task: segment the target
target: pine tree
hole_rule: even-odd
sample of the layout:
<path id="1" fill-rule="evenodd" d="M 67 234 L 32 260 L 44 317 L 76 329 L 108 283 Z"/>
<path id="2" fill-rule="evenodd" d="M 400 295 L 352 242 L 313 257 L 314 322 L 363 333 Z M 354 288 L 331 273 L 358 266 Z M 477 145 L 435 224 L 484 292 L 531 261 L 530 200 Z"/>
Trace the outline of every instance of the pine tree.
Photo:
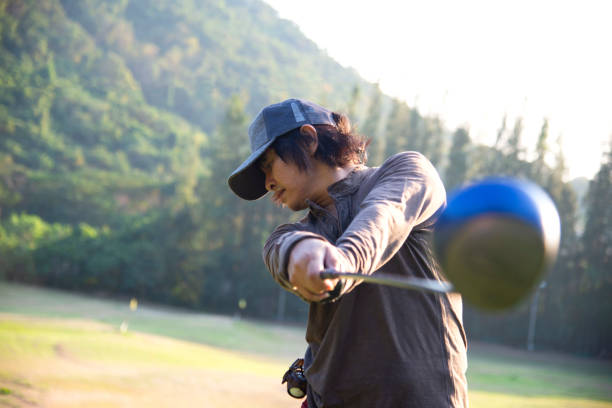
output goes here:
<path id="1" fill-rule="evenodd" d="M 505 170 L 508 175 L 517 176 L 522 175 L 524 168 L 521 162 L 521 157 L 524 151 L 522 144 L 523 121 L 521 117 L 516 119 L 512 132 L 507 141 L 505 148 L 506 157 L 507 157 Z"/>
<path id="2" fill-rule="evenodd" d="M 418 150 L 421 152 L 437 167 L 441 163 L 445 148 L 443 141 L 443 135 L 444 129 L 441 120 L 437 117 L 427 117 L 424 121 L 425 126 L 424 129 L 424 133 L 422 141 L 422 147 Z"/>
<path id="3" fill-rule="evenodd" d="M 489 150 L 483 169 L 484 173 L 488 175 L 519 177 L 524 177 L 528 175 L 527 163 L 522 160 L 524 149 L 521 144 L 523 128 L 522 118 L 518 117 L 515 121 L 514 126 L 510 135 L 506 137 L 506 117 L 504 116 L 501 127 L 498 131 L 495 146 Z"/>
<path id="4" fill-rule="evenodd" d="M 545 154 L 544 142 L 547 132 L 547 123 L 545 122 L 542 129 L 538 143 L 538 155 L 532 166 L 535 181 L 547 190 L 555 203 L 560 216 L 561 226 L 561 241 L 557 260 L 552 271 L 546 276 L 547 286 L 543 292 L 541 312 L 543 318 L 538 318 L 540 325 L 539 333 L 540 343 L 547 343 L 557 348 L 564 347 L 572 347 L 569 340 L 575 327 L 573 314 L 580 300 L 573 289 L 575 285 L 577 275 L 577 265 L 578 245 L 576 233 L 576 220 L 577 202 L 576 195 L 570 184 L 563 181 L 566 171 L 565 158 L 559 142 L 554 167 L 551 169 L 541 162 L 542 170 L 538 171 L 534 170 Z"/>
<path id="5" fill-rule="evenodd" d="M 357 109 L 359 101 L 361 97 L 361 89 L 358 83 L 354 85 L 356 86 L 353 87 L 349 101 L 347 104 L 347 114 L 350 120 L 352 121 L 353 125 L 356 125 L 358 118 L 358 113 Z"/>
<path id="6" fill-rule="evenodd" d="M 361 132 L 363 134 L 372 141 L 369 148 L 369 160 L 372 165 L 380 165 L 384 158 L 385 144 L 384 135 L 381 128 L 383 95 L 378 84 L 373 89 L 368 110 Z"/>
<path id="7" fill-rule="evenodd" d="M 497 130 L 495 144 L 491 147 L 478 147 L 479 153 L 475 155 L 475 166 L 477 169 L 477 173 L 482 176 L 495 176 L 504 174 L 504 165 L 505 159 L 502 152 L 503 146 L 505 142 L 507 127 L 507 115 L 504 115 L 500 126 Z"/>
<path id="8" fill-rule="evenodd" d="M 498 129 L 496 137 L 496 141 L 494 147 L 498 149 L 501 148 L 506 131 L 507 127 L 507 115 L 503 115 L 502 122 L 499 129 Z"/>
<path id="9" fill-rule="evenodd" d="M 459 186 L 467 180 L 469 157 L 470 138 L 468 131 L 464 128 L 459 128 L 454 132 L 453 136 L 451 149 L 449 155 L 449 163 L 446 169 L 445 176 L 445 183 L 448 190 L 452 189 Z"/>
<path id="10" fill-rule="evenodd" d="M 612 236 L 612 195 L 612 138 L 599 171 L 590 183 L 586 199 L 587 219 L 582 240 L 581 274 L 577 289 L 579 298 L 572 322 L 576 327 L 578 334 L 587 331 L 592 335 L 578 337 L 577 342 L 578 351 L 609 357 L 612 353 L 610 346 L 612 342 L 612 296 Z"/>
<path id="11" fill-rule="evenodd" d="M 587 217 L 583 239 L 584 248 L 589 267 L 589 285 L 597 288 L 605 284 L 612 284 L 612 159 L 612 149 L 605 154 L 604 160 L 596 176 L 590 183 L 588 193 L 586 197 Z"/>
<path id="12" fill-rule="evenodd" d="M 535 181 L 539 183 L 543 183 L 545 181 L 547 169 L 546 166 L 546 157 L 549 153 L 548 138 L 548 129 L 549 127 L 547 118 L 545 119 L 541 128 L 536 147 L 536 157 L 532 165 L 532 173 L 531 178 Z"/>
<path id="13" fill-rule="evenodd" d="M 570 184 L 563 182 L 567 171 L 566 160 L 562 149 L 561 136 L 557 139 L 558 150 L 555 159 L 555 165 L 547 178 L 544 179 L 541 183 L 546 189 L 552 197 L 556 204 L 561 218 L 562 234 L 562 243 L 568 250 L 575 245 L 576 233 L 576 223 L 577 201 L 576 195 Z"/>
<path id="14" fill-rule="evenodd" d="M 249 119 L 244 108 L 244 98 L 236 95 L 230 99 L 222 122 L 214 135 L 211 155 L 213 174 L 210 178 L 210 183 L 204 186 L 201 194 L 207 198 L 201 210 L 206 213 L 205 218 L 207 233 L 216 244 L 207 254 L 208 260 L 207 282 L 217 282 L 212 286 L 205 286 L 204 295 L 209 303 L 221 310 L 234 310 L 239 299 L 247 299 L 250 309 L 245 313 L 264 315 L 272 315 L 277 305 L 278 288 L 275 282 L 269 276 L 261 259 L 261 251 L 266 238 L 276 225 L 287 222 L 288 214 L 272 205 L 268 200 L 246 201 L 234 196 L 226 182 L 228 175 L 250 154 L 247 132 Z M 249 298 L 254 293 L 258 294 L 257 299 Z M 290 301 L 286 307 L 292 307 Z"/>
<path id="15" fill-rule="evenodd" d="M 386 138 L 385 157 L 388 157 L 396 153 L 409 149 L 410 145 L 408 140 L 411 116 L 411 110 L 404 102 L 394 99 L 392 102 L 391 112 L 387 123 L 385 132 Z"/>

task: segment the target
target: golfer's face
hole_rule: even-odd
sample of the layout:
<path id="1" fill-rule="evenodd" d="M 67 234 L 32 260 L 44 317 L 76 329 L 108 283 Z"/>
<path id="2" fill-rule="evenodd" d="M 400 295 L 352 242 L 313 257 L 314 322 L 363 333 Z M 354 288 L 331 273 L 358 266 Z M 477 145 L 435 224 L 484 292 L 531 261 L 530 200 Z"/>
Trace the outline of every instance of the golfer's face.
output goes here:
<path id="1" fill-rule="evenodd" d="M 301 210 L 307 207 L 306 199 L 310 197 L 311 191 L 313 185 L 311 175 L 309 171 L 302 171 L 293 163 L 288 163 L 284 161 L 278 156 L 274 150 L 270 148 L 265 153 L 260 163 L 260 168 L 265 175 L 265 186 L 267 190 L 273 193 L 272 197 L 272 201 L 278 205 L 286 206 L 295 211 Z"/>

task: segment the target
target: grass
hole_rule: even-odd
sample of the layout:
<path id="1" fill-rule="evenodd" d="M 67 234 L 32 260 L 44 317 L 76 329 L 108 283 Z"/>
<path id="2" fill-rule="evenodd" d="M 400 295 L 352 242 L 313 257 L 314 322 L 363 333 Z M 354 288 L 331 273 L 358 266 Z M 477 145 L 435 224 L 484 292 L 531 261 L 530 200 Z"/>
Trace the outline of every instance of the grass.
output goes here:
<path id="1" fill-rule="evenodd" d="M 0 407 L 186 407 L 190 406 L 223 407 L 290 407 L 300 405 L 287 396 L 280 379 L 287 366 L 304 351 L 303 328 L 276 325 L 223 316 L 207 315 L 141 304 L 135 312 L 130 311 L 128 302 L 104 300 L 57 291 L 0 283 Z M 533 353 L 474 343 L 470 346 L 468 375 L 471 407 L 482 408 L 528 407 L 612 407 L 612 368 L 610 363 L 549 353 Z M 127 333 L 118 329 L 125 320 L 128 324 Z"/>
<path id="2" fill-rule="evenodd" d="M 140 303 L 135 313 L 130 310 L 128 301 L 122 301 L 93 298 L 67 292 L 6 283 L 0 282 L 0 312 L 41 317 L 83 319 L 105 323 L 118 328 L 123 321 L 127 322 L 129 331 L 153 334 L 240 351 L 255 353 L 278 358 L 291 358 L 297 353 L 302 353 L 306 345 L 304 339 L 303 328 L 298 328 L 250 321 L 234 317 L 196 313 L 168 307 L 160 307 Z"/>
<path id="3" fill-rule="evenodd" d="M 468 381 L 471 389 L 470 396 L 472 406 L 484 407 L 612 407 L 612 368 L 609 362 L 578 358 L 560 354 L 543 352 L 531 353 L 498 346 L 478 344 L 469 353 Z"/>

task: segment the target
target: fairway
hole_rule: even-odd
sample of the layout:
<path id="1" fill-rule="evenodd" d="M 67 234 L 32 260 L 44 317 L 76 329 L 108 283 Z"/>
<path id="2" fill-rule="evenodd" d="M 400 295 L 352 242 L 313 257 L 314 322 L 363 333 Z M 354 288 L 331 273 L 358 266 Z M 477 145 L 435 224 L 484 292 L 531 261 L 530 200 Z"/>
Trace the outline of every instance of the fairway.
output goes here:
<path id="1" fill-rule="evenodd" d="M 244 320 L 236 317 L 215 316 L 143 305 L 131 312 L 128 302 L 104 300 L 57 291 L 0 283 L 0 407 L 248 407 L 296 407 L 300 404 L 288 396 L 279 381 L 288 365 L 304 351 L 303 329 Z M 468 373 L 471 406 L 479 408 L 502 407 L 612 407 L 612 370 L 609 363 L 545 353 L 528 353 L 501 347 L 473 344 L 470 348 Z"/>

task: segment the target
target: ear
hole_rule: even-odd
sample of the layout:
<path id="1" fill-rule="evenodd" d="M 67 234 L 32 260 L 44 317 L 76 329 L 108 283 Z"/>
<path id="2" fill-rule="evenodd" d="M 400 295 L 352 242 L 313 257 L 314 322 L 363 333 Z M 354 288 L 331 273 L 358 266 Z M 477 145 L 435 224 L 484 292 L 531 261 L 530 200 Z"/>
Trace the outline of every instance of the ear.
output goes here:
<path id="1" fill-rule="evenodd" d="M 310 140 L 308 147 L 308 151 L 311 156 L 313 156 L 318 146 L 318 138 L 316 129 L 310 124 L 305 124 L 300 127 L 300 132 L 301 134 L 309 136 Z"/>

